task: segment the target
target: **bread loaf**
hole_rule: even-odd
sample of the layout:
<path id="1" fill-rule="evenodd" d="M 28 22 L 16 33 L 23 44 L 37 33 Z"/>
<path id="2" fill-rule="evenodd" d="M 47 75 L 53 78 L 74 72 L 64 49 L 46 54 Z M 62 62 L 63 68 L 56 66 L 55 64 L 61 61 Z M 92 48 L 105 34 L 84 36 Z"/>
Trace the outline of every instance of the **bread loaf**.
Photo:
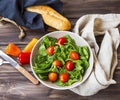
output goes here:
<path id="1" fill-rule="evenodd" d="M 63 16 L 53 9 L 51 7 L 42 5 L 43 6 L 39 5 L 37 6 L 35 6 L 27 7 L 26 10 L 31 12 L 35 12 L 42 15 L 42 17 L 46 25 L 47 24 L 49 26 L 50 26 L 58 30 L 70 30 L 71 28 L 71 24 L 69 20 Z"/>

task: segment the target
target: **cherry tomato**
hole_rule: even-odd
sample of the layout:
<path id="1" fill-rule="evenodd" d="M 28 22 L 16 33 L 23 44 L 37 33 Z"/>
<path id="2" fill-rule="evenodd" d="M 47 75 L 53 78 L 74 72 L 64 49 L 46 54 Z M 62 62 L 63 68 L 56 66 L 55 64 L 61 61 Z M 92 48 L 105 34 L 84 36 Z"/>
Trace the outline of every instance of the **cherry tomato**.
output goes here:
<path id="1" fill-rule="evenodd" d="M 70 58 L 74 60 L 78 60 L 79 59 L 79 55 L 76 51 L 72 51 L 70 54 Z"/>
<path id="2" fill-rule="evenodd" d="M 61 67 L 62 65 L 61 61 L 59 60 L 54 60 L 53 63 L 54 66 Z"/>
<path id="3" fill-rule="evenodd" d="M 30 61 L 30 53 L 28 52 L 21 52 L 18 56 L 18 60 L 20 64 L 28 64 Z"/>
<path id="4" fill-rule="evenodd" d="M 46 54 L 53 55 L 54 53 L 54 46 L 49 46 L 46 51 L 48 53 Z"/>
<path id="5" fill-rule="evenodd" d="M 65 37 L 61 37 L 57 39 L 57 43 L 62 45 L 63 44 L 66 42 L 66 38 Z"/>
<path id="6" fill-rule="evenodd" d="M 58 78 L 58 74 L 55 72 L 50 72 L 48 75 L 49 80 L 53 82 L 57 80 Z"/>
<path id="7" fill-rule="evenodd" d="M 67 61 L 65 66 L 68 71 L 70 71 L 74 69 L 74 63 L 71 61 Z"/>
<path id="8" fill-rule="evenodd" d="M 60 74 L 60 81 L 63 82 L 67 82 L 69 79 L 69 74 L 67 73 L 64 73 Z"/>

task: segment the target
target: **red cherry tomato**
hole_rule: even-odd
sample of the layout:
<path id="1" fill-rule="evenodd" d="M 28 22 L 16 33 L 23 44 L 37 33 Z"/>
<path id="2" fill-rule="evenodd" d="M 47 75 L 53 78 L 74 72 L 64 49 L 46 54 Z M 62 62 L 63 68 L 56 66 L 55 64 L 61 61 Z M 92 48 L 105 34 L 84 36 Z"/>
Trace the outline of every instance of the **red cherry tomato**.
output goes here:
<path id="1" fill-rule="evenodd" d="M 70 71 L 74 69 L 74 63 L 72 61 L 68 61 L 65 66 L 68 71 Z"/>
<path id="2" fill-rule="evenodd" d="M 66 38 L 64 37 L 60 37 L 59 39 L 58 37 L 57 43 L 62 45 L 63 44 L 66 42 Z"/>
<path id="3" fill-rule="evenodd" d="M 53 63 L 54 66 L 61 67 L 62 65 L 61 61 L 59 60 L 54 60 Z"/>
<path id="4" fill-rule="evenodd" d="M 46 51 L 48 55 L 53 55 L 54 53 L 54 46 L 49 46 Z"/>
<path id="5" fill-rule="evenodd" d="M 63 82 L 67 82 L 69 79 L 69 74 L 67 73 L 64 73 L 60 74 L 60 81 Z"/>
<path id="6" fill-rule="evenodd" d="M 70 54 L 70 58 L 74 60 L 78 60 L 79 59 L 79 55 L 76 51 L 72 51 Z"/>
<path id="7" fill-rule="evenodd" d="M 30 63 L 30 53 L 28 52 L 21 52 L 18 56 L 18 60 L 20 64 L 26 64 Z"/>
<path id="8" fill-rule="evenodd" d="M 49 80 L 53 82 L 57 80 L 58 78 L 58 74 L 55 72 L 50 72 L 48 75 Z"/>

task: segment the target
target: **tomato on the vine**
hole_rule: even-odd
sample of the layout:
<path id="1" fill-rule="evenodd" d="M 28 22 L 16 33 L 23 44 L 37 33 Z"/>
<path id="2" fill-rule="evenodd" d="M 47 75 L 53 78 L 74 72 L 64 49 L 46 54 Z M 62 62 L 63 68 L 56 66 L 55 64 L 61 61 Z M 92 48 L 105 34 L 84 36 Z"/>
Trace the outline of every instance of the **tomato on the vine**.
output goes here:
<path id="1" fill-rule="evenodd" d="M 46 54 L 53 55 L 54 53 L 54 46 L 49 46 L 46 51 L 48 53 Z"/>
<path id="2" fill-rule="evenodd" d="M 58 78 L 58 74 L 55 72 L 50 72 L 48 75 L 49 80 L 53 82 L 57 80 Z"/>
<path id="3" fill-rule="evenodd" d="M 57 44 L 61 44 L 62 45 L 66 42 L 66 38 L 65 37 L 61 37 L 57 39 Z"/>
<path id="4" fill-rule="evenodd" d="M 60 81 L 63 82 L 63 83 L 68 81 L 69 79 L 69 74 L 67 73 L 63 73 L 61 74 L 60 75 Z"/>
<path id="5" fill-rule="evenodd" d="M 61 61 L 59 60 L 54 60 L 53 63 L 54 66 L 61 67 L 62 65 Z"/>
<path id="6" fill-rule="evenodd" d="M 70 51 L 70 58 L 74 60 L 78 60 L 79 59 L 79 55 L 76 51 L 72 51 L 71 53 Z"/>
<path id="7" fill-rule="evenodd" d="M 65 65 L 66 69 L 69 71 L 73 70 L 74 68 L 74 63 L 71 61 L 67 61 Z"/>

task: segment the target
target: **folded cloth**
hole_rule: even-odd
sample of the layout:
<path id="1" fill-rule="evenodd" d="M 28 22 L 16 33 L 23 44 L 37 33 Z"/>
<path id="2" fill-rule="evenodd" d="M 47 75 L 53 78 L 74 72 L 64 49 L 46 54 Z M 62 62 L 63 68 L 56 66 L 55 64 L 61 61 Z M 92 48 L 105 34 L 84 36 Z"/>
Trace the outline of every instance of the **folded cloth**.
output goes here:
<path id="1" fill-rule="evenodd" d="M 37 29 L 41 29 L 41 31 L 44 31 L 44 24 L 42 18 L 39 14 L 31 12 L 28 12 L 24 9 L 29 6 L 40 5 L 47 5 L 51 6 L 51 7 L 59 12 L 60 12 L 60 10 L 62 6 L 62 2 L 59 0 L 0 0 L 0 16 L 2 16 L 11 20 L 15 21 L 17 24 L 33 30 Z"/>
<path id="2" fill-rule="evenodd" d="M 107 14 L 103 15 L 99 14 L 94 14 L 90 15 L 86 15 L 82 17 L 77 21 L 75 26 L 74 28 L 74 32 L 82 36 L 89 44 L 93 50 L 94 60 L 94 66 L 92 71 L 90 75 L 86 81 L 80 85 L 70 90 L 80 95 L 85 96 L 90 96 L 95 94 L 99 91 L 106 88 L 111 84 L 116 84 L 116 82 L 117 81 L 113 80 L 113 74 L 118 62 L 117 59 L 117 49 L 120 43 L 120 36 L 119 31 L 117 27 L 120 23 L 120 14 Z M 96 35 L 102 35 L 100 34 L 104 34 L 104 36 L 101 44 L 100 49 L 96 41 L 95 36 Z"/>

